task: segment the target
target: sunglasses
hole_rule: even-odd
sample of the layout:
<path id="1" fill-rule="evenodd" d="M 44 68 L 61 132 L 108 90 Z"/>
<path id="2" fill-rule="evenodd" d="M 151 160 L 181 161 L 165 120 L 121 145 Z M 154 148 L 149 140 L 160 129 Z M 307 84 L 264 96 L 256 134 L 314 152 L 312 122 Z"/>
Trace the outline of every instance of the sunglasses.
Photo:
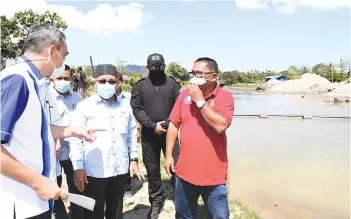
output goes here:
<path id="1" fill-rule="evenodd" d="M 112 80 L 100 79 L 102 80 L 98 80 L 96 81 L 100 84 L 106 84 L 106 82 L 107 82 L 112 85 L 114 85 L 118 82 L 116 80 Z"/>
<path id="2" fill-rule="evenodd" d="M 156 65 L 151 65 L 149 66 L 149 70 L 153 71 L 160 70 L 162 71 L 165 70 L 165 65 L 161 64 L 154 64 Z"/>
<path id="3" fill-rule="evenodd" d="M 62 80 L 69 81 L 72 79 L 69 77 L 59 77 L 55 79 L 61 81 Z"/>
<path id="4" fill-rule="evenodd" d="M 203 77 L 203 75 L 212 74 L 216 72 L 208 72 L 194 71 L 190 71 L 192 72 L 188 72 L 188 74 L 190 78 L 194 76 L 198 78 Z"/>

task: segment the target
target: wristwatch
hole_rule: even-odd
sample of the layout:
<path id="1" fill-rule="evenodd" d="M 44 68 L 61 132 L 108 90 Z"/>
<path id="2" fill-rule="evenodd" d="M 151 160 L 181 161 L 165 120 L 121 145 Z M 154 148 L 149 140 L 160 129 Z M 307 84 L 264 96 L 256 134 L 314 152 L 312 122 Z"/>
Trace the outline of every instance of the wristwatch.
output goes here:
<path id="1" fill-rule="evenodd" d="M 135 162 L 138 163 L 138 158 L 133 158 L 129 161 L 131 162 Z"/>
<path id="2" fill-rule="evenodd" d="M 200 109 L 205 105 L 206 101 L 204 100 L 199 100 L 201 101 L 197 101 L 196 104 L 199 109 Z"/>

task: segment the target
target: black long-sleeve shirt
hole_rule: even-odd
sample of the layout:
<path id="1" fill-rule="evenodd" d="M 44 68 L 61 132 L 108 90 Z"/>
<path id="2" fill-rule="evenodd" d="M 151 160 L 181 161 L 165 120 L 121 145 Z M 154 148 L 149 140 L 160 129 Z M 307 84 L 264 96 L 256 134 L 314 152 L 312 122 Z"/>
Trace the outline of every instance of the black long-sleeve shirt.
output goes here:
<path id="1" fill-rule="evenodd" d="M 178 97 L 181 87 L 177 80 L 175 78 L 166 76 L 167 75 L 163 74 L 153 78 L 150 74 L 147 78 L 140 79 L 133 87 L 131 93 L 131 106 L 135 117 L 145 130 L 146 127 L 148 133 L 149 132 L 154 131 L 156 127 L 156 123 L 164 120 L 167 121 L 163 127 L 167 129 L 168 128 L 168 118 L 171 112 L 176 100 Z"/>

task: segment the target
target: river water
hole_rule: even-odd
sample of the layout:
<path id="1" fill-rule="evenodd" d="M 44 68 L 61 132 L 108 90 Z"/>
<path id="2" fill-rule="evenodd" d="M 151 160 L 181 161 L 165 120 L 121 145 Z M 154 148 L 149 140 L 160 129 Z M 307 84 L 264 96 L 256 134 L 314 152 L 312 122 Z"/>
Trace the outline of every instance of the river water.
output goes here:
<path id="1" fill-rule="evenodd" d="M 228 140 L 230 191 L 231 198 L 243 200 L 247 204 L 258 212 L 263 218 L 272 219 L 325 219 L 329 218 L 338 219 L 350 218 L 350 119 L 324 119 L 314 118 L 310 120 L 304 120 L 300 118 L 276 118 L 234 117 L 232 124 L 227 132 Z M 337 105 L 324 103 L 310 98 L 264 95 L 258 95 L 238 94 L 234 93 L 235 105 L 235 114 L 293 114 L 335 116 L 350 116 L 350 105 L 346 104 Z"/>

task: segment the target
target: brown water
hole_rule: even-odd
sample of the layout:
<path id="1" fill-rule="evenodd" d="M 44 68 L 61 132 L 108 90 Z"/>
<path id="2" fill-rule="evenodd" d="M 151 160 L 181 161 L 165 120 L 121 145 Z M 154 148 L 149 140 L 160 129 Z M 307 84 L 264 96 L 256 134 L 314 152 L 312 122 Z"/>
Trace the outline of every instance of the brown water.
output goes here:
<path id="1" fill-rule="evenodd" d="M 260 213 L 264 218 L 291 219 L 321 219 L 328 218 L 339 219 L 350 218 L 350 119 L 319 119 L 305 120 L 294 118 L 270 118 L 266 119 L 234 117 L 233 123 L 227 133 L 230 168 L 230 190 L 232 198 L 240 198 Z M 350 105 L 334 105 L 318 103 L 297 101 L 293 98 L 249 95 L 234 95 L 236 102 L 236 114 L 288 114 L 331 115 L 350 116 Z"/>

